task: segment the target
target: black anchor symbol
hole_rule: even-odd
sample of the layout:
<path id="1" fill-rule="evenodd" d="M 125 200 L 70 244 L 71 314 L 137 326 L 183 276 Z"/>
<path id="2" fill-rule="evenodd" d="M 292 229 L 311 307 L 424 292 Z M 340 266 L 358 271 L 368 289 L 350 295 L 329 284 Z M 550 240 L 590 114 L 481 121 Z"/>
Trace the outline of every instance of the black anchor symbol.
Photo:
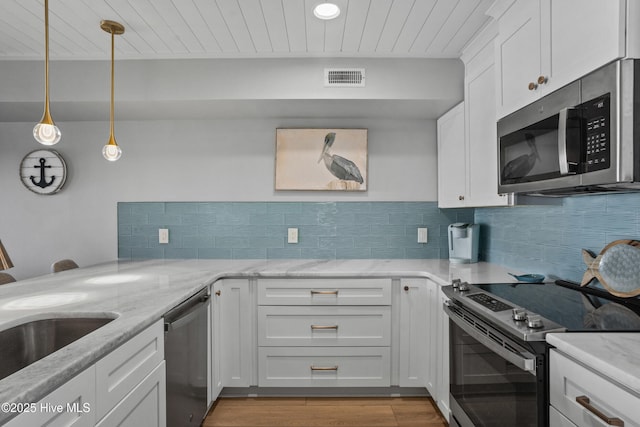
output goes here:
<path id="1" fill-rule="evenodd" d="M 56 177 L 52 176 L 49 182 L 46 182 L 45 172 L 45 168 L 49 168 L 53 167 L 49 165 L 45 165 L 46 159 L 41 157 L 39 160 L 40 166 L 34 165 L 34 168 L 40 168 L 40 181 L 38 182 L 35 181 L 34 176 L 29 176 L 33 184 L 43 189 L 47 187 L 52 185 Z"/>

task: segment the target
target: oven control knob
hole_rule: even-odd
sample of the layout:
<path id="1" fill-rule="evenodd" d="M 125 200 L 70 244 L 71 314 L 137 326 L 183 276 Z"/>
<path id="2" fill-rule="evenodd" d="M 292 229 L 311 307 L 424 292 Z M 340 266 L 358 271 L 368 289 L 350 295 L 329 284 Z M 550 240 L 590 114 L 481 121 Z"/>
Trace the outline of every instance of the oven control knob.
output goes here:
<path id="1" fill-rule="evenodd" d="M 461 279 L 453 279 L 451 283 L 451 284 L 454 289 L 458 289 L 460 285 L 461 281 Z"/>
<path id="2" fill-rule="evenodd" d="M 527 315 L 526 311 L 522 308 L 513 308 L 512 311 L 512 316 L 513 320 L 518 321 L 524 321 L 527 319 Z"/>
<path id="3" fill-rule="evenodd" d="M 463 282 L 459 284 L 459 290 L 462 292 L 469 291 L 469 284 L 467 282 Z"/>
<path id="4" fill-rule="evenodd" d="M 538 315 L 528 315 L 527 318 L 527 325 L 529 328 L 536 329 L 542 328 L 544 326 L 541 317 Z"/>

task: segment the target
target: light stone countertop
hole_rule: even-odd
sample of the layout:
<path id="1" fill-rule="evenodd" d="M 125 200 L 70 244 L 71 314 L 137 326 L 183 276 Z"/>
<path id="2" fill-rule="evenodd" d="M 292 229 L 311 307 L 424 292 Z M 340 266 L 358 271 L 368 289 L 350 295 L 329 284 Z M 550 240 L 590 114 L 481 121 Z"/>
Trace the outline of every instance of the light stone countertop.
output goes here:
<path id="1" fill-rule="evenodd" d="M 115 262 L 61 272 L 0 286 L 0 331 L 28 321 L 46 318 L 88 314 L 93 315 L 118 315 L 115 320 L 54 353 L 0 381 L 0 402 L 36 402 L 136 334 L 159 319 L 171 308 L 220 278 L 233 277 L 428 277 L 445 286 L 455 277 L 471 282 L 513 282 L 502 267 L 484 263 L 461 265 L 451 264 L 446 260 L 152 260 L 135 262 Z M 0 425 L 12 415 L 0 413 Z"/>
<path id="2" fill-rule="evenodd" d="M 612 333 L 604 333 L 590 332 L 588 333 L 576 333 L 548 334 L 546 338 L 547 342 L 555 347 L 561 352 L 606 377 L 624 386 L 640 397 L 640 366 L 637 360 L 640 349 L 640 333 L 630 332 Z"/>
<path id="3" fill-rule="evenodd" d="M 38 277 L 0 286 L 0 331 L 29 321 L 53 317 L 63 317 L 83 315 L 117 316 L 115 320 L 61 349 L 0 381 L 0 403 L 29 403 L 36 402 L 111 351 L 162 317 L 165 312 L 218 279 L 231 277 L 428 277 L 442 285 L 449 284 L 454 277 L 471 283 L 514 282 L 503 267 L 486 263 L 468 264 L 451 264 L 446 260 L 389 260 L 371 259 L 367 260 L 175 260 L 117 261 Z M 0 425 L 15 414 L 0 413 Z"/>

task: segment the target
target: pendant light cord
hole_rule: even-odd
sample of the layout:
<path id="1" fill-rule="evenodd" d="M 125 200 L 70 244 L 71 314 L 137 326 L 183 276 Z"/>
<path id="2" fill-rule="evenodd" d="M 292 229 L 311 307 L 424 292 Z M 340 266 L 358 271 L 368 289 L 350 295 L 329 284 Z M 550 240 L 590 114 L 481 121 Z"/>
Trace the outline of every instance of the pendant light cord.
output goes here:
<path id="1" fill-rule="evenodd" d="M 44 0 L 45 10 L 45 114 L 47 114 L 49 110 L 49 23 L 48 14 L 49 16 L 48 7 L 48 0 Z"/>
<path id="2" fill-rule="evenodd" d="M 110 117 L 111 122 L 110 127 L 110 131 L 112 138 L 114 134 L 114 32 L 115 31 L 111 30 L 111 94 Z"/>

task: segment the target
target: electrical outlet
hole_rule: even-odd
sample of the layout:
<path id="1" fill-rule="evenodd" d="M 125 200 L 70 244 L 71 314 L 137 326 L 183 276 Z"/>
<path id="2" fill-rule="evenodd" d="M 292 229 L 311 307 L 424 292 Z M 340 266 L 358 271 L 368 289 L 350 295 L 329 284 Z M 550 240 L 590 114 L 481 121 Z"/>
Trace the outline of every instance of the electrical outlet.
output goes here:
<path id="1" fill-rule="evenodd" d="M 167 229 L 161 229 L 163 228 L 159 229 L 159 243 L 162 244 L 168 244 L 169 242 L 169 230 Z"/>
<path id="2" fill-rule="evenodd" d="M 295 244 L 298 243 L 298 228 L 288 228 L 288 243 L 293 244 L 291 243 Z"/>
<path id="3" fill-rule="evenodd" d="M 426 228 L 418 228 L 418 233 L 417 242 L 420 243 L 427 243 L 428 239 L 428 229 Z"/>

